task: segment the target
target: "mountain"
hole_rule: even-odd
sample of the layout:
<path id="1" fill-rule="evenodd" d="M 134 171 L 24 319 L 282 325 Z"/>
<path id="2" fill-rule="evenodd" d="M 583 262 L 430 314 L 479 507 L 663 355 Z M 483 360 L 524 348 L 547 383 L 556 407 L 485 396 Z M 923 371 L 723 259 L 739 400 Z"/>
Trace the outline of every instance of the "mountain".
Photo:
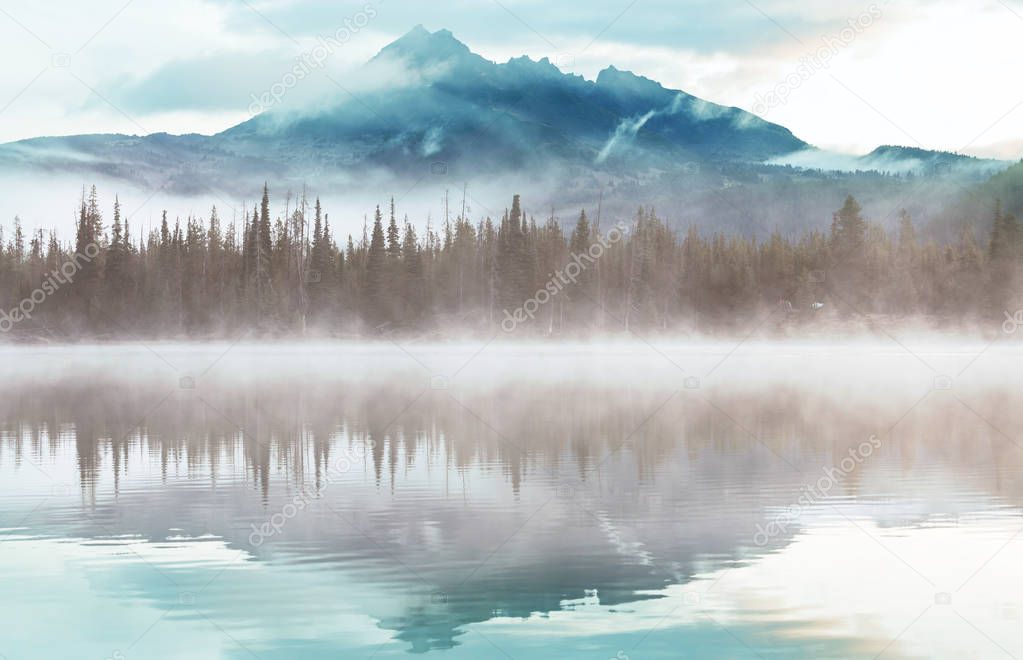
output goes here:
<path id="1" fill-rule="evenodd" d="M 514 58 L 500 65 L 474 53 L 447 30 L 430 32 L 419 25 L 364 64 L 358 79 L 373 82 L 339 92 L 332 101 L 301 109 L 274 107 L 216 135 L 91 135 L 39 138 L 0 145 L 0 172 L 31 173 L 35 178 L 69 173 L 87 183 L 96 176 L 148 190 L 161 189 L 179 195 L 249 196 L 266 180 L 278 187 L 309 186 L 342 194 L 370 189 L 382 199 L 434 173 L 449 187 L 492 185 L 502 200 L 516 190 L 530 194 L 542 207 L 577 208 L 605 197 L 609 210 L 624 212 L 643 202 L 725 228 L 748 229 L 791 224 L 794 217 L 806 222 L 825 221 L 845 193 L 858 191 L 867 198 L 896 194 L 899 185 L 878 172 L 917 171 L 906 163 L 937 165 L 938 175 L 966 157 L 884 146 L 845 170 L 879 170 L 871 175 L 815 172 L 787 166 L 807 154 L 822 155 L 787 129 L 737 108 L 719 105 L 611 65 L 592 81 L 561 71 L 547 59 Z"/>
<path id="2" fill-rule="evenodd" d="M 298 112 L 270 110 L 216 135 L 94 135 L 31 139 L 0 146 L 0 164 L 43 169 L 89 170 L 129 180 L 164 176 L 168 164 L 178 169 L 170 184 L 187 194 L 212 184 L 230 187 L 231 177 L 259 176 L 282 177 L 313 169 L 340 170 L 353 167 L 383 168 L 399 173 L 420 172 L 431 163 L 444 162 L 453 174 L 490 172 L 563 163 L 580 168 L 630 172 L 706 160 L 759 162 L 808 147 L 787 129 L 736 108 L 720 106 L 611 66 L 592 81 L 562 72 L 546 58 L 536 62 L 524 56 L 499 65 L 473 53 L 446 29 L 431 33 L 420 26 L 386 47 L 364 67 L 367 78 L 392 75 L 398 65 L 408 81 L 343 96 L 328 108 Z"/>
<path id="3" fill-rule="evenodd" d="M 419 27 L 382 50 L 366 67 L 391 72 L 395 63 L 405 65 L 417 83 L 363 93 L 318 113 L 291 116 L 268 112 L 225 132 L 225 142 L 241 153 L 270 150 L 276 163 L 287 159 L 297 143 L 309 148 L 317 158 L 343 149 L 346 165 L 364 164 L 398 170 L 422 171 L 423 162 L 444 161 L 457 172 L 497 171 L 566 162 L 578 167 L 633 171 L 705 159 L 760 161 L 807 147 L 786 129 L 738 109 L 720 106 L 612 67 L 602 71 L 595 82 L 563 73 L 546 58 L 537 62 L 523 56 L 498 65 L 475 54 L 446 30 L 431 33 Z"/>
<path id="4" fill-rule="evenodd" d="M 883 145 L 862 156 L 835 153 L 813 148 L 784 155 L 770 160 L 772 164 L 793 166 L 803 168 L 847 172 L 872 172 L 942 178 L 963 178 L 977 180 L 989 177 L 1005 169 L 1008 164 L 1001 160 L 979 158 L 951 152 L 893 145 Z"/>
<path id="5" fill-rule="evenodd" d="M 972 170 L 981 171 L 990 176 L 1005 168 L 1005 163 L 992 159 L 983 159 L 945 151 L 933 151 L 920 148 L 891 145 L 883 145 L 858 159 L 858 168 L 865 170 L 888 171 L 901 173 L 910 172 L 926 176 L 939 176 Z"/>

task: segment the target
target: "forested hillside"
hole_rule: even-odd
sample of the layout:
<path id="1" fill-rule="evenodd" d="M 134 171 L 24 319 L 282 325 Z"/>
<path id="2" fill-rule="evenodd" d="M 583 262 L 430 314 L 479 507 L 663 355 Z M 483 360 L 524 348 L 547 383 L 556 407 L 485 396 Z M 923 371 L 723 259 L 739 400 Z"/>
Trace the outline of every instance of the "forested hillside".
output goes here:
<path id="1" fill-rule="evenodd" d="M 560 219 L 526 217 L 517 194 L 502 217 L 477 221 L 455 216 L 437 225 L 414 223 L 391 205 L 378 208 L 359 236 L 336 237 L 318 200 L 300 202 L 283 214 L 271 213 L 270 192 L 238 222 L 224 223 L 214 207 L 207 218 L 164 216 L 160 228 L 142 236 L 125 220 L 116 200 L 106 215 L 95 188 L 82 199 L 73 243 L 51 233 L 25 234 L 18 222 L 0 238 L 0 329 L 6 339 L 253 336 L 418 334 L 453 329 L 490 333 L 501 329 L 528 334 L 571 334 L 593 332 L 676 332 L 747 327 L 763 316 L 774 326 L 797 331 L 826 316 L 844 318 L 880 315 L 904 319 L 923 317 L 946 326 L 985 320 L 1000 323 L 1015 307 L 1022 244 L 1017 219 L 997 206 L 991 234 L 980 238 L 967 224 L 947 245 L 921 239 L 907 212 L 893 235 L 867 219 L 853 197 L 838 201 L 831 229 L 794 236 L 773 235 L 765 241 L 725 234 L 677 233 L 651 208 L 639 208 L 631 219 L 600 217 L 599 209 L 581 210 L 571 230 L 563 230 Z"/>

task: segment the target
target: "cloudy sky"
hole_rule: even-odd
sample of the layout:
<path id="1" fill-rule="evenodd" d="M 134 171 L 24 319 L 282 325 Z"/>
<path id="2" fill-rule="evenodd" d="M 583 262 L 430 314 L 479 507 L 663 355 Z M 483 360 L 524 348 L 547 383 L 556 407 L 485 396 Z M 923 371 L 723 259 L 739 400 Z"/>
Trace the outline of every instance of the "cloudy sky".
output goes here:
<path id="1" fill-rule="evenodd" d="M 289 92 L 289 103 L 310 103 L 340 91 L 338 85 L 357 78 L 356 69 L 382 47 L 419 23 L 431 30 L 447 28 L 479 54 L 499 62 L 521 54 L 549 58 L 564 69 L 591 78 L 610 63 L 716 102 L 741 107 L 792 129 L 800 137 L 824 148 L 863 153 L 880 144 L 905 144 L 1011 158 L 1023 158 L 1023 91 L 1017 83 L 1023 60 L 1023 0 L 879 0 L 875 3 L 840 0 L 562 0 L 451 0 L 433 4 L 418 0 L 107 0 L 0 1 L 0 142 L 42 135 L 86 133 L 216 132 L 247 118 L 254 98 L 277 82 L 323 37 L 340 34 L 347 38 L 324 65 Z"/>

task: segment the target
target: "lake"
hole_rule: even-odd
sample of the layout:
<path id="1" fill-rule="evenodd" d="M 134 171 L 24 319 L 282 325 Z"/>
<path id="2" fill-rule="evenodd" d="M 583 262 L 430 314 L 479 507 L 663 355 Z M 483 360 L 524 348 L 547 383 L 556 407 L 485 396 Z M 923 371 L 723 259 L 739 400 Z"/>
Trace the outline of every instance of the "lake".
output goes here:
<path id="1" fill-rule="evenodd" d="M 1023 514 L 1023 408 L 1019 404 L 1023 352 L 1014 341 L 884 340 L 865 342 L 624 342 L 551 344 L 382 342 L 322 344 L 149 344 L 0 347 L 0 651 L 0 658 L 193 658 L 473 658 L 637 660 L 659 658 L 1023 658 Z"/>

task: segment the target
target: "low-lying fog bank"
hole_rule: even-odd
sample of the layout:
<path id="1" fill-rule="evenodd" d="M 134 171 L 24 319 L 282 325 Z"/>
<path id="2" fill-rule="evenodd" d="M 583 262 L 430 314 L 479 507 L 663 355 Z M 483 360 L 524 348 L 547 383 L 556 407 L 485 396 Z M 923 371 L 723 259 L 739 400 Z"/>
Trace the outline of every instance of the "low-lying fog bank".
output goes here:
<path id="1" fill-rule="evenodd" d="M 944 378 L 953 381 L 968 376 L 974 379 L 1003 381 L 1014 378 L 1023 348 L 1010 334 L 991 338 L 933 333 L 929 334 L 864 336 L 841 339 L 769 339 L 758 336 L 724 338 L 610 338 L 570 341 L 511 341 L 503 337 L 442 341 L 391 338 L 369 341 L 247 342 L 139 342 L 34 346 L 0 345 L 0 390 L 28 380 L 78 380 L 85 374 L 113 382 L 166 378 L 182 380 L 182 385 L 215 381 L 226 385 L 296 377 L 308 383 L 355 382 L 420 382 L 434 389 L 458 386 L 508 385 L 553 382 L 604 383 L 617 388 L 704 387 L 710 383 L 747 387 L 771 386 L 782 381 L 806 383 L 824 382 L 836 388 L 865 383 L 887 388 L 909 381 L 942 387 Z"/>

